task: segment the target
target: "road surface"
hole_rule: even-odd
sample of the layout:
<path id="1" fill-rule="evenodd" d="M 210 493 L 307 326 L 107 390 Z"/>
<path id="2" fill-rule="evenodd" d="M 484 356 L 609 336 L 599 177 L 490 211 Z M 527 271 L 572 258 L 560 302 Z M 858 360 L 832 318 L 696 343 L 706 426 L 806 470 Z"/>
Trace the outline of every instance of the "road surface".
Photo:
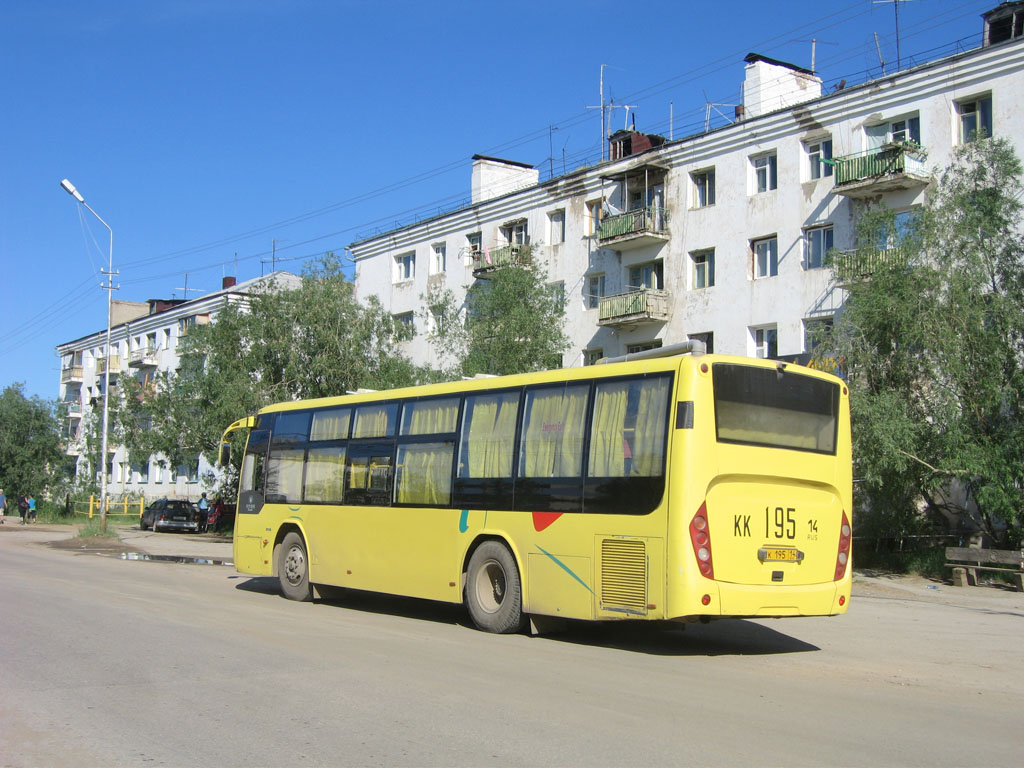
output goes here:
<path id="1" fill-rule="evenodd" d="M 336 601 L 301 604 L 279 598 L 273 581 L 238 575 L 230 567 L 127 560 L 46 546 L 63 532 L 5 526 L 0 531 L 0 765 L 13 766 L 495 765 L 750 765 L 967 766 L 1019 764 L 1024 750 L 1024 666 L 1020 651 L 1024 628 L 1024 595 L 994 588 L 959 589 L 912 579 L 858 578 L 850 611 L 845 617 L 765 621 L 725 621 L 683 629 L 646 625 L 579 625 L 556 637 L 494 636 L 473 630 L 460 607 L 355 593 Z M 231 551 L 182 534 L 137 534 L 129 546 L 186 554 Z"/>

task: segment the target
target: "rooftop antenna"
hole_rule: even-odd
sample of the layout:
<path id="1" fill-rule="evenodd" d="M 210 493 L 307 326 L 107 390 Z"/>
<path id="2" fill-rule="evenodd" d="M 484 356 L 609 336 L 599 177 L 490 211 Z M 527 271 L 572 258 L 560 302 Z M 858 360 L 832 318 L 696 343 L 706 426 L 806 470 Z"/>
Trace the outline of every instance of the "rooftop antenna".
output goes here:
<path id="1" fill-rule="evenodd" d="M 605 67 L 611 67 L 615 69 L 623 69 L 609 64 L 600 64 L 600 106 L 586 106 L 587 109 L 601 109 L 601 161 L 605 161 L 605 149 L 607 133 L 606 126 L 606 108 L 604 98 L 604 71 Z"/>
<path id="2" fill-rule="evenodd" d="M 191 291 L 202 293 L 204 292 L 204 289 L 196 288 L 188 288 L 188 275 L 187 271 L 184 275 L 184 288 L 175 288 L 175 290 L 181 290 L 186 301 L 188 300 L 188 292 Z"/>
<path id="3" fill-rule="evenodd" d="M 876 49 L 879 59 L 881 65 L 882 75 L 885 75 L 885 62 L 880 49 L 877 32 L 874 33 L 874 37 L 876 45 Z"/>
<path id="4" fill-rule="evenodd" d="M 816 48 L 819 43 L 823 45 L 837 45 L 838 43 L 830 41 L 825 41 L 814 38 L 808 39 L 800 39 L 788 41 L 792 43 L 802 43 L 811 42 L 811 72 L 815 74 L 817 73 L 816 64 Z"/>
<path id="5" fill-rule="evenodd" d="M 739 106 L 734 104 L 718 103 L 711 102 L 707 95 L 706 91 L 703 91 L 706 102 L 706 113 L 704 130 L 705 134 L 709 130 L 711 113 L 712 109 L 728 122 L 730 124 L 734 121 L 717 108 L 721 106 L 732 107 Z"/>
<path id="6" fill-rule="evenodd" d="M 900 40 L 899 7 L 902 2 L 906 2 L 909 0 L 872 0 L 873 4 L 892 4 L 894 9 L 896 46 L 897 62 L 897 71 L 900 71 L 901 67 Z M 876 47 L 877 45 L 877 35 L 876 33 Z M 884 74 L 884 66 L 883 68 L 883 76 Z"/>

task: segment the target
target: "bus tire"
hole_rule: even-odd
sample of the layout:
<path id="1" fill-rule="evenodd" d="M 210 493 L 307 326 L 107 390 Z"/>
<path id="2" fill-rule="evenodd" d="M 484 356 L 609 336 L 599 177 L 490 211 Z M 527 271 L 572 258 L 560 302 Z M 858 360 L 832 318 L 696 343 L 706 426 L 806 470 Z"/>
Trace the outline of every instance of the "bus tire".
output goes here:
<path id="1" fill-rule="evenodd" d="M 281 593 L 287 599 L 299 601 L 312 601 L 312 585 L 309 580 L 308 562 L 306 545 L 301 535 L 293 530 L 285 535 L 278 550 L 278 559 L 277 568 Z"/>
<path id="2" fill-rule="evenodd" d="M 515 559 L 504 544 L 493 540 L 482 543 L 474 552 L 468 564 L 465 600 L 468 611 L 475 625 L 481 630 L 502 634 L 519 632 L 523 627 L 525 618 L 522 610 L 521 583 Z"/>

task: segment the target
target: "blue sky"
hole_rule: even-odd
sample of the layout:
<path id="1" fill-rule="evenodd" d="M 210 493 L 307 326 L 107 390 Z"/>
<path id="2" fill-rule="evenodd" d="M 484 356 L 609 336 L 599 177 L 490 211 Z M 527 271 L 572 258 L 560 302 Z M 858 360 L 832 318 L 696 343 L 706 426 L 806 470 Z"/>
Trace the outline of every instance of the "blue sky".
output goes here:
<path id="1" fill-rule="evenodd" d="M 53 347 L 105 328 L 106 293 L 99 288 L 108 257 L 108 231 L 58 186 L 66 176 L 112 229 L 117 300 L 184 297 L 218 289 L 225 274 L 245 280 L 269 270 L 273 240 L 279 267 L 300 273 L 304 259 L 468 200 L 472 154 L 487 154 L 538 165 L 546 178 L 600 157 L 599 90 L 603 63 L 606 100 L 629 105 L 638 130 L 669 135 L 679 138 L 703 129 L 708 103 L 738 104 L 745 54 L 755 52 L 810 68 L 813 37 L 818 40 L 815 65 L 828 90 L 843 78 L 853 84 L 881 74 L 875 32 L 889 72 L 896 67 L 895 8 L 872 0 L 807 0 L 625 3 L 608 0 L 445 1 L 257 0 L 5 0 L 0 6 L 0 74 L 4 107 L 0 129 L 0 387 L 24 381 L 26 394 L 57 398 L 60 364 Z M 899 5 L 901 63 L 906 66 L 980 44 L 981 14 L 998 0 L 910 0 Z M 615 109 L 611 126 L 623 127 L 627 111 Z"/>

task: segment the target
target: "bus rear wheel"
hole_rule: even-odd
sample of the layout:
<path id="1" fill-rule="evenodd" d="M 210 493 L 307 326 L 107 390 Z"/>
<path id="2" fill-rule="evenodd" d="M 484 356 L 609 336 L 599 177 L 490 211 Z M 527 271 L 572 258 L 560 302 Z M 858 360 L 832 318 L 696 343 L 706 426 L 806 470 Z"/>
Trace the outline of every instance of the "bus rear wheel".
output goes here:
<path id="1" fill-rule="evenodd" d="M 300 601 L 312 601 L 312 586 L 309 580 L 308 561 L 305 540 L 297 533 L 293 531 L 286 534 L 278 550 L 278 560 L 277 567 L 280 587 L 282 595 L 288 599 Z"/>
<path id="2" fill-rule="evenodd" d="M 522 612 L 521 583 L 516 563 L 511 553 L 505 545 L 496 541 L 486 541 L 475 550 L 469 562 L 465 596 L 466 606 L 475 625 L 482 630 L 495 633 L 512 633 L 520 631 L 524 625 L 524 616 Z"/>

